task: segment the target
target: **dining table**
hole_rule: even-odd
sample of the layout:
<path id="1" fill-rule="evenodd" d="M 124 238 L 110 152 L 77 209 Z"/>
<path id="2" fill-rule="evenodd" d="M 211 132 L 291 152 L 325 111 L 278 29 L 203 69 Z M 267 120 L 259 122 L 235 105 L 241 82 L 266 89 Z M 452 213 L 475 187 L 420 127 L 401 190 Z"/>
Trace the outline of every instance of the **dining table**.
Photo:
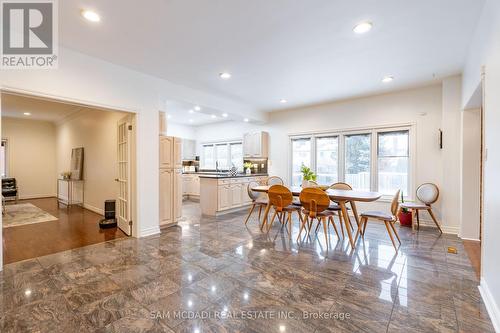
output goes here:
<path id="1" fill-rule="evenodd" d="M 341 223 L 343 221 L 346 228 L 350 244 L 352 248 L 356 248 L 351 230 L 351 224 L 346 204 L 349 203 L 351 204 L 354 216 L 359 228 L 359 218 L 355 202 L 372 202 L 381 198 L 382 194 L 378 192 L 336 189 L 326 188 L 322 186 L 316 186 L 319 188 L 323 189 L 330 199 L 338 204 L 342 213 L 342 218 L 340 218 Z M 270 187 L 269 185 L 260 185 L 252 188 L 252 190 L 256 192 L 267 193 Z M 294 196 L 299 196 L 303 188 L 299 186 L 288 187 Z M 268 214 L 272 205 L 268 204 L 264 213 L 263 221 L 261 226 L 261 230 L 267 222 Z"/>

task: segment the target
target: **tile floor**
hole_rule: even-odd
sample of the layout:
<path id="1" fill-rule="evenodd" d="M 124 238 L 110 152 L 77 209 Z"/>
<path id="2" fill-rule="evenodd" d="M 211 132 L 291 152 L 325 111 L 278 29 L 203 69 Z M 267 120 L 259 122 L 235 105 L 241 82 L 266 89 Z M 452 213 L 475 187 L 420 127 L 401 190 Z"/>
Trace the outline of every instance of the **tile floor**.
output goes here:
<path id="1" fill-rule="evenodd" d="M 196 204 L 187 204 L 181 226 L 165 230 L 161 235 L 140 239 L 116 240 L 6 265 L 0 276 L 0 332 L 309 332 L 494 332 L 477 288 L 478 282 L 461 241 L 456 237 L 448 235 L 439 236 L 433 229 L 422 230 L 416 235 L 406 228 L 399 229 L 403 244 L 396 254 L 383 226 L 374 222 L 368 226 L 364 243 L 360 240 L 356 251 L 351 251 L 347 240 L 338 240 L 332 233 L 328 251 L 322 233 L 299 244 L 295 242 L 298 226 L 296 221 L 291 243 L 287 233 L 275 225 L 268 236 L 259 231 L 256 218 L 251 219 L 247 228 L 243 223 L 245 212 L 230 214 L 220 218 L 201 218 Z M 447 254 L 446 246 L 456 246 L 459 254 Z"/>

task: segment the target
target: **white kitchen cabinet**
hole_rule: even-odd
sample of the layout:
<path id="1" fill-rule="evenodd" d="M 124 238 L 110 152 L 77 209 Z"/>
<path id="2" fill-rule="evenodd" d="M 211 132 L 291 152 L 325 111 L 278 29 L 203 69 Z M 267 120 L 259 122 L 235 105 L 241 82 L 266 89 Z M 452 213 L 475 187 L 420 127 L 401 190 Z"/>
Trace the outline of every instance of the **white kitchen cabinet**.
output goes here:
<path id="1" fill-rule="evenodd" d="M 173 161 L 174 165 L 173 167 L 177 169 L 181 169 L 182 167 L 182 139 L 180 138 L 174 137 L 173 140 Z"/>
<path id="2" fill-rule="evenodd" d="M 255 132 L 251 132 L 243 134 L 243 153 L 245 158 L 268 158 L 269 133 L 262 131 Z"/>
<path id="3" fill-rule="evenodd" d="M 242 197 L 241 192 L 242 184 L 240 183 L 236 183 L 238 184 L 232 184 L 230 188 L 231 202 L 231 207 L 233 208 L 240 207 L 242 204 Z"/>
<path id="4" fill-rule="evenodd" d="M 200 179 L 198 175 L 192 174 L 185 174 L 182 176 L 183 180 L 183 195 L 188 196 L 199 196 L 200 194 Z"/>
<path id="5" fill-rule="evenodd" d="M 160 225 L 163 226 L 174 224 L 182 215 L 183 180 L 182 175 L 182 139 L 174 137 L 166 136 L 161 135 L 159 139 L 159 189 L 160 193 L 159 212 Z"/>
<path id="6" fill-rule="evenodd" d="M 174 144 L 173 146 L 174 138 L 172 137 L 164 136 L 160 136 L 159 149 L 159 163 L 160 168 L 173 168 L 174 163 L 173 162 L 173 154 Z"/>
<path id="7" fill-rule="evenodd" d="M 218 188 L 218 206 L 217 204 L 218 211 L 221 211 L 229 209 L 232 207 L 231 192 L 231 185 L 227 184 L 228 185 L 224 184 L 225 185 L 219 185 Z"/>
<path id="8" fill-rule="evenodd" d="M 182 217 L 182 200 L 183 196 L 182 194 L 183 190 L 182 183 L 182 172 L 180 169 L 176 169 L 173 173 L 173 210 L 174 220 L 176 221 Z"/>
<path id="9" fill-rule="evenodd" d="M 182 156 L 183 160 L 195 160 L 196 154 L 196 141 L 194 140 L 183 139 L 182 146 Z"/>

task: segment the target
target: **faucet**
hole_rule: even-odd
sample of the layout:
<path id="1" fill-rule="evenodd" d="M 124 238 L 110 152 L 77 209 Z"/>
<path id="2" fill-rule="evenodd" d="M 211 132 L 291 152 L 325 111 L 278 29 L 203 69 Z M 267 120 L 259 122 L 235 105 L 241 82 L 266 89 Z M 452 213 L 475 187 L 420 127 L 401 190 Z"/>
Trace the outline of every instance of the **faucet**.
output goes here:
<path id="1" fill-rule="evenodd" d="M 216 163 L 216 172 L 219 172 L 219 164 L 217 160 Z"/>

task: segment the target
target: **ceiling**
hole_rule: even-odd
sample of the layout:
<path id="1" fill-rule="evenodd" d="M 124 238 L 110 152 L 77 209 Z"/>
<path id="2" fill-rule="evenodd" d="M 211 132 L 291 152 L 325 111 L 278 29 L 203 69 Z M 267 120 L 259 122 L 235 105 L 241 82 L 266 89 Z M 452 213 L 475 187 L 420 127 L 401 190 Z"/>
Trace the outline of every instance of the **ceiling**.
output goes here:
<path id="1" fill-rule="evenodd" d="M 48 121 L 57 123 L 62 121 L 66 118 L 82 110 L 82 107 L 75 105 L 63 103 L 42 99 L 32 98 L 14 94 L 2 93 L 1 100 L 2 117 L 24 118 L 25 119 Z M 29 115 L 25 115 L 26 112 L 31 114 Z"/>
<path id="2" fill-rule="evenodd" d="M 166 112 L 169 118 L 169 121 L 190 126 L 197 126 L 220 122 L 222 121 L 237 120 L 242 121 L 241 117 L 239 117 L 225 113 L 223 117 L 223 113 L 217 110 L 198 105 L 195 105 L 190 103 L 172 100 L 166 101 Z"/>
<path id="3" fill-rule="evenodd" d="M 61 44 L 75 50 L 183 85 L 242 102 L 259 110 L 270 111 L 330 101 L 426 84 L 449 75 L 460 73 L 464 64 L 467 47 L 485 0 L 424 0 L 412 1 L 390 0 L 317 0 L 313 2 L 305 0 L 212 0 L 208 1 L 180 0 L 150 0 L 140 5 L 134 0 L 66 0 L 59 2 L 60 10 L 59 22 Z M 87 22 L 79 15 L 82 8 L 96 10 L 102 18 L 100 23 Z M 356 23 L 367 20 L 373 22 L 373 30 L 358 36 L 352 30 Z M 230 80 L 221 80 L 217 74 L 226 70 L 233 75 Z M 386 85 L 380 81 L 386 75 L 393 75 L 396 80 Z M 283 98 L 289 100 L 285 105 L 278 102 Z"/>

